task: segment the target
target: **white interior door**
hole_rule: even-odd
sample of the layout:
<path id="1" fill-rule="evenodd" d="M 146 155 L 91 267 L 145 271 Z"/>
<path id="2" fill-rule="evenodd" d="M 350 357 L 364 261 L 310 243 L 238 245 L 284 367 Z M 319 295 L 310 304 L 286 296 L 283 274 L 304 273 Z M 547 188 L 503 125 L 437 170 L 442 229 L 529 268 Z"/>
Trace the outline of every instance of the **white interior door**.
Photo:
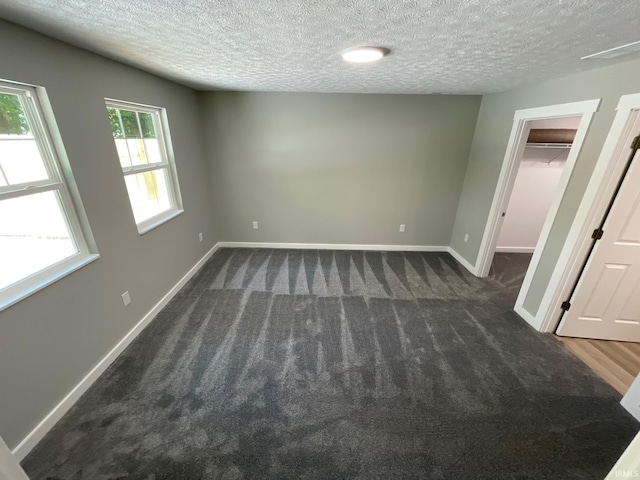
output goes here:
<path id="1" fill-rule="evenodd" d="M 595 245 L 572 297 L 570 309 L 564 313 L 564 317 L 556 333 L 565 336 L 611 340 L 640 342 L 640 154 L 636 154 L 616 196 L 604 223 L 602 237 Z"/>

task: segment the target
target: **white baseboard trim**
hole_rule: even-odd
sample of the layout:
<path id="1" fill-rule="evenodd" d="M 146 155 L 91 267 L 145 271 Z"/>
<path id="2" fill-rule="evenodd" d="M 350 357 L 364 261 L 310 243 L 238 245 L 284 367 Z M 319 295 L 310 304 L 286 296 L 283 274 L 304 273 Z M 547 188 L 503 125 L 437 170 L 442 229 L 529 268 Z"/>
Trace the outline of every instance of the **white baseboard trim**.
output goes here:
<path id="1" fill-rule="evenodd" d="M 495 252 L 498 253 L 533 253 L 535 250 L 535 246 L 533 247 L 496 247 Z"/>
<path id="2" fill-rule="evenodd" d="M 220 247 L 219 242 L 207 252 L 178 282 L 113 348 L 44 418 L 12 451 L 17 460 L 21 461 L 78 400 L 100 376 L 155 317 L 160 311 L 198 271 Z"/>
<path id="3" fill-rule="evenodd" d="M 218 242 L 219 247 L 238 248 L 262 248 L 285 249 L 307 249 L 330 250 L 356 250 L 379 251 L 409 251 L 432 252 L 447 252 L 450 247 L 444 246 L 397 245 L 382 245 L 360 244 L 326 244 L 304 243 L 279 243 L 257 242 Z"/>
<path id="4" fill-rule="evenodd" d="M 447 251 L 472 274 L 477 277 L 478 276 L 478 269 L 464 258 L 464 257 L 451 247 L 448 247 Z"/>

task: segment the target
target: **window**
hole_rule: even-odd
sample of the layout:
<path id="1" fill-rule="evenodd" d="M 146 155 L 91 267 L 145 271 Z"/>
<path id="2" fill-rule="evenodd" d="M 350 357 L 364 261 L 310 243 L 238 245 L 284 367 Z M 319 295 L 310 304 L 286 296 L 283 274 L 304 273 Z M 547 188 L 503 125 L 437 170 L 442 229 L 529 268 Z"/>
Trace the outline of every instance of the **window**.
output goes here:
<path id="1" fill-rule="evenodd" d="M 106 100 L 108 115 L 119 159 L 138 231 L 140 235 L 183 212 L 172 153 L 168 136 L 168 126 L 165 109 L 111 100 Z"/>
<path id="2" fill-rule="evenodd" d="M 54 145 L 49 130 L 56 125 L 46 125 L 37 89 L 24 85 L 0 82 L 0 310 L 10 305 L 96 258 L 95 248 L 90 248 L 86 233 L 90 236 L 84 215 L 79 199 L 71 194 L 66 181 L 71 175 L 67 165 L 65 177 L 60 159 L 65 155 L 61 145 Z M 84 222 L 80 221 L 79 213 L 83 215 Z"/>

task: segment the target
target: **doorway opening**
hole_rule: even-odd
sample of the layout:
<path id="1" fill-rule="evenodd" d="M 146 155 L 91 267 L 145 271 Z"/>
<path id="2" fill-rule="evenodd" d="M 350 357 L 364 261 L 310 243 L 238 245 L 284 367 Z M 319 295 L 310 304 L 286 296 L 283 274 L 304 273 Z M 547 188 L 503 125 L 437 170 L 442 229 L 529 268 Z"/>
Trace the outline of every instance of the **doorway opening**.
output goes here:
<path id="1" fill-rule="evenodd" d="M 516 262 L 526 271 L 530 265 L 537 245 L 546 223 L 554 220 L 550 213 L 555 197 L 561 198 L 564 192 L 561 180 L 567 164 L 582 117 L 578 115 L 548 119 L 526 120 L 520 139 L 527 139 L 524 148 L 519 152 L 519 156 L 515 158 L 513 185 L 507 198 L 497 226 L 497 240 L 494 252 L 502 255 L 504 261 Z"/>
<path id="2" fill-rule="evenodd" d="M 592 218 L 596 225 L 581 267 L 577 271 L 573 285 L 567 294 L 555 333 L 568 348 L 619 392 L 623 395 L 640 396 L 640 391 L 634 392 L 634 382 L 640 372 L 640 192 L 637 187 L 640 182 L 640 117 L 638 108 L 617 114 L 627 119 L 624 128 L 620 131 L 613 125 L 608 140 L 617 142 L 615 150 L 609 155 L 608 168 L 611 172 L 608 182 L 598 178 L 597 171 L 592 181 L 605 188 Z M 628 402 L 632 405 L 631 413 L 638 416 L 638 401 Z"/>
<path id="3" fill-rule="evenodd" d="M 527 142 L 520 158 L 514 184 L 502 219 L 495 252 L 533 254 L 555 196 L 581 120 L 580 115 L 561 118 L 534 120 L 527 121 L 524 132 L 528 131 Z"/>
<path id="4" fill-rule="evenodd" d="M 527 247 L 531 257 L 514 309 L 522 317 L 535 328 L 539 330 L 540 325 L 536 316 L 537 312 L 529 312 L 524 308 L 524 304 L 563 197 L 593 117 L 599 106 L 600 99 L 515 111 L 512 128 L 485 231 L 482 240 L 477 263 L 473 272 L 481 278 L 488 275 L 497 248 L 500 240 L 507 241 L 500 238 L 521 166 L 525 167 L 533 161 L 523 165 L 522 161 L 526 154 L 530 160 L 537 156 L 543 168 L 542 162 L 547 162 L 548 169 L 533 173 L 551 182 L 555 181 L 554 188 L 545 188 L 551 192 L 550 199 L 540 202 L 542 206 L 536 214 L 539 218 L 537 229 L 531 228 L 528 234 L 529 242 L 532 237 L 538 237 L 531 253 L 531 242 L 527 245 L 515 245 L 511 251 L 516 251 L 518 247 Z M 572 142 L 564 142 L 560 145 L 547 146 L 555 142 L 535 142 L 530 136 L 532 131 L 546 125 L 555 125 L 555 129 L 559 130 L 569 125 L 576 127 Z M 518 224 L 523 225 L 522 219 L 515 215 L 513 220 L 517 226 L 507 231 L 506 235 L 517 230 Z M 530 207 L 531 203 L 527 204 L 522 200 L 516 200 L 522 209 Z M 525 168 L 522 176 L 523 180 L 532 173 Z M 525 187 L 525 192 L 517 193 L 518 198 L 529 195 Z M 557 178 L 551 181 L 554 172 Z M 525 241 L 518 238 L 514 241 Z M 536 201 L 530 198 L 529 202 Z"/>
<path id="5" fill-rule="evenodd" d="M 626 249 L 640 248 L 640 197 L 637 187 L 640 170 L 640 94 L 622 95 L 616 109 L 616 115 L 576 212 L 536 312 L 527 312 L 522 305 L 533 274 L 533 265 L 545 236 L 544 227 L 514 310 L 537 330 L 575 337 L 593 337 L 589 339 L 566 337 L 562 339 L 572 351 L 620 392 L 625 392 L 621 404 L 640 421 L 640 374 L 628 385 L 637 369 L 637 345 L 628 341 L 638 339 L 637 332 L 640 327 L 640 256 L 635 252 L 629 253 Z M 632 336 L 614 336 L 611 326 Z M 611 305 L 616 307 L 609 319 L 605 318 Z M 616 210 L 616 200 L 622 198 L 619 204 L 626 208 Z M 598 243 L 608 236 L 608 245 Z M 608 322 L 608 326 L 603 330 L 597 326 Z"/>

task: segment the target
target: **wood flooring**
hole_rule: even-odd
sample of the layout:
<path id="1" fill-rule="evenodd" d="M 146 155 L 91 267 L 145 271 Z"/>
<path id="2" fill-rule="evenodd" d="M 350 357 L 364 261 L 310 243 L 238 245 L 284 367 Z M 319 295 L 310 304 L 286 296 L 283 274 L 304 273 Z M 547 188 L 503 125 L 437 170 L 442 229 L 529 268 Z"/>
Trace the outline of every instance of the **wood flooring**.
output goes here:
<path id="1" fill-rule="evenodd" d="M 566 337 L 556 337 L 572 352 L 622 395 L 624 395 L 631 384 L 640 371 L 640 343 L 623 342 Z"/>

